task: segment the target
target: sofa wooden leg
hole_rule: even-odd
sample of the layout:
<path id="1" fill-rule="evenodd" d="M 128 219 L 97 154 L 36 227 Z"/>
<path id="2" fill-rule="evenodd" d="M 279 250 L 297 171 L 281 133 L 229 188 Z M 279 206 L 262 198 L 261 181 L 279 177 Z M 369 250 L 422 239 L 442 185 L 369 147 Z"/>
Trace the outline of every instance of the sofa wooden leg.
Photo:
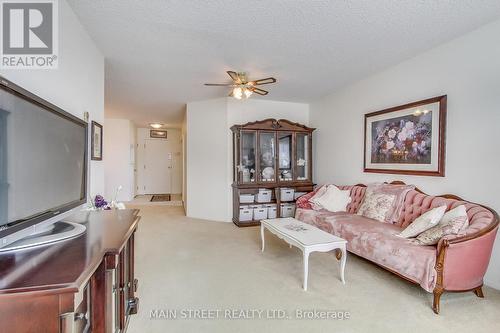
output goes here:
<path id="1" fill-rule="evenodd" d="M 335 249 L 335 256 L 337 260 L 341 260 L 342 256 L 342 251 L 339 249 Z"/>
<path id="2" fill-rule="evenodd" d="M 483 295 L 482 287 L 479 287 L 473 290 L 473 291 L 476 296 L 480 298 L 484 298 L 484 293 Z"/>
<path id="3" fill-rule="evenodd" d="M 439 314 L 440 310 L 440 299 L 443 292 L 443 290 L 434 290 L 433 294 L 434 294 L 433 306 L 433 310 L 435 314 Z"/>

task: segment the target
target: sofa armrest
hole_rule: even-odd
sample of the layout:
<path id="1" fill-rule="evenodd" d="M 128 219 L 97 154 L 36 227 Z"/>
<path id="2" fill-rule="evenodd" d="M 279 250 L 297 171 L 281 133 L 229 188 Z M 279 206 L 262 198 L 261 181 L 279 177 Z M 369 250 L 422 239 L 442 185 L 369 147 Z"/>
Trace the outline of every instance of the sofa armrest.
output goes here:
<path id="1" fill-rule="evenodd" d="M 454 291 L 459 291 L 470 290 L 482 286 L 484 277 L 489 263 L 498 226 L 482 235 L 468 235 L 456 238 L 444 237 L 440 241 L 438 245 L 438 262 L 436 268 L 439 275 L 439 269 L 442 268 L 442 286 L 445 290 Z M 438 276 L 438 285 L 440 280 Z"/>
<path id="2" fill-rule="evenodd" d="M 310 202 L 309 201 L 317 192 L 322 186 L 320 186 L 315 189 L 315 190 L 299 197 L 296 201 L 296 206 L 297 208 L 308 209 L 312 209 L 312 206 Z"/>

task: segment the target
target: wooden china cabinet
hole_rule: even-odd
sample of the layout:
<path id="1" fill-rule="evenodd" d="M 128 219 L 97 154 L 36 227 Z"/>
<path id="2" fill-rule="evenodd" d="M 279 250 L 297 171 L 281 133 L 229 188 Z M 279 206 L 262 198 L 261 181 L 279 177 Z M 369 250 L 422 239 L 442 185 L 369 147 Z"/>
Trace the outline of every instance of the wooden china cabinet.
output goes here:
<path id="1" fill-rule="evenodd" d="M 315 129 L 283 119 L 268 119 L 240 125 L 235 125 L 231 127 L 233 134 L 233 221 L 238 227 L 260 225 L 260 220 L 240 221 L 240 207 L 247 204 L 240 202 L 240 194 L 257 194 L 260 189 L 272 189 L 272 196 L 268 203 L 277 205 L 277 217 L 280 217 L 280 208 L 281 203 L 280 188 L 290 188 L 297 192 L 309 192 L 313 190 L 312 173 L 313 167 L 312 162 L 312 134 Z"/>

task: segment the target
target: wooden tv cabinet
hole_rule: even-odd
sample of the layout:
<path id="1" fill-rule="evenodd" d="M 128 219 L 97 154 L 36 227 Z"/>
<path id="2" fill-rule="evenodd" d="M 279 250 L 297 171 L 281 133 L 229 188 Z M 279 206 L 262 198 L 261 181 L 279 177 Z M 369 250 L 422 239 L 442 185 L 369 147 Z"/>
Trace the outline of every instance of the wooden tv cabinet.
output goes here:
<path id="1" fill-rule="evenodd" d="M 91 332 L 95 333 L 108 332 L 126 332 L 129 316 L 137 312 L 138 300 L 135 296 L 137 281 L 134 277 L 134 234 L 140 219 L 138 210 L 112 210 L 114 211 L 80 212 L 64 220 L 84 224 L 87 229 L 85 233 L 75 238 L 44 246 L 0 253 L 0 332 L 48 332 Z"/>

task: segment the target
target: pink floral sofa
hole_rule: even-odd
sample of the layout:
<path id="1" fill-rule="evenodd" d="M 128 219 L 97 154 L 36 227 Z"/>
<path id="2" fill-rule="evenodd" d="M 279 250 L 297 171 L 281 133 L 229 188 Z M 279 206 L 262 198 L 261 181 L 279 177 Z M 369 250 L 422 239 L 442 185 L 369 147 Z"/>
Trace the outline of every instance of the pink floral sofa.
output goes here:
<path id="1" fill-rule="evenodd" d="M 323 210 L 314 211 L 308 201 L 314 192 L 301 197 L 297 201 L 296 219 L 314 225 L 323 230 L 348 240 L 348 251 L 371 261 L 405 279 L 418 284 L 425 290 L 434 294 L 433 311 L 439 314 L 439 303 L 441 294 L 445 291 L 472 291 L 479 297 L 483 297 L 482 288 L 484 275 L 488 266 L 499 223 L 497 212 L 483 206 L 465 201 L 453 195 L 435 196 L 427 195 L 417 189 L 408 191 L 404 199 L 399 220 L 396 224 L 383 223 L 356 214 L 365 194 L 366 186 L 360 184 L 352 186 L 338 186 L 343 190 L 350 190 L 351 202 L 347 207 L 347 211 L 334 213 Z M 460 236 L 444 236 L 436 246 L 427 246 L 417 245 L 407 239 L 395 236 L 422 214 L 435 207 L 446 205 L 449 210 L 465 203 L 470 225 Z M 390 184 L 405 184 L 401 182 L 394 182 Z"/>

